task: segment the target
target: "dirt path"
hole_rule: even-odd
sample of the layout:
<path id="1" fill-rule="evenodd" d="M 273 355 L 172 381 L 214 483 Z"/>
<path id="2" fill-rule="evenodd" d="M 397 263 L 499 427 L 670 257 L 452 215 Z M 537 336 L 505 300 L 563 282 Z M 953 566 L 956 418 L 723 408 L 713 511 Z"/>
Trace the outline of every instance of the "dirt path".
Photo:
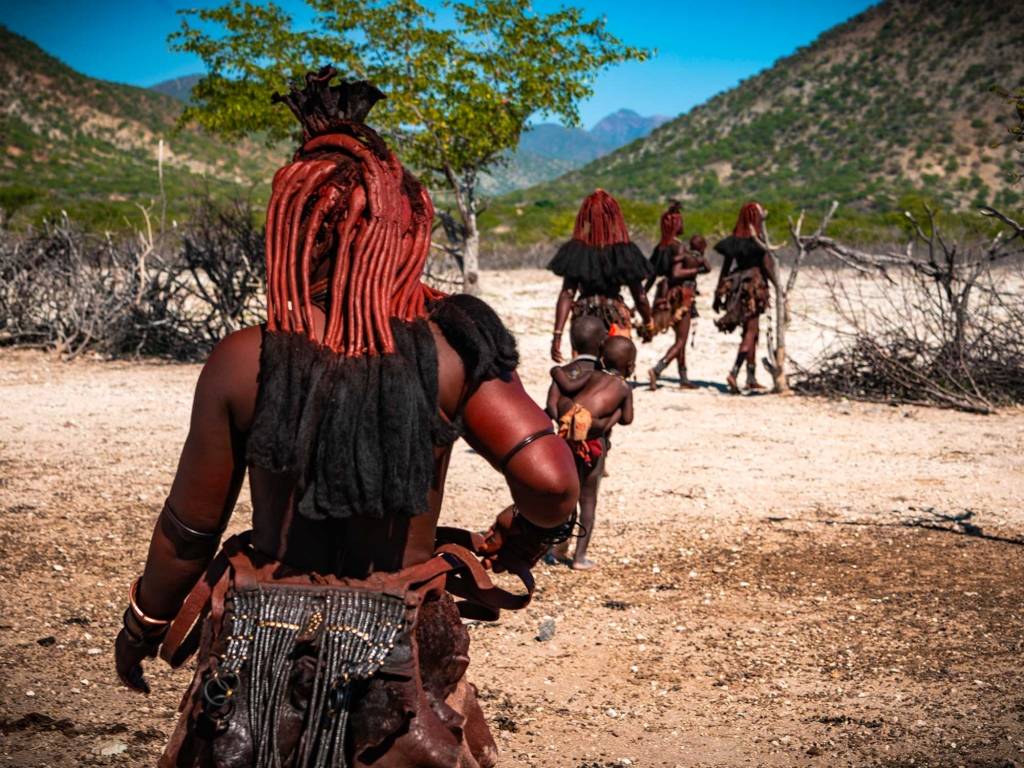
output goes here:
<path id="1" fill-rule="evenodd" d="M 618 430 L 602 495 L 593 552 L 601 571 L 581 575 L 562 568 L 541 568 L 538 599 L 530 610 L 493 625 L 474 625 L 471 678 L 479 684 L 506 765 L 582 768 L 649 766 L 1024 765 L 1024 577 L 1024 547 L 1010 543 L 911 526 L 969 510 L 983 534 L 1024 538 L 1024 412 L 981 417 L 932 410 L 774 397 L 728 397 L 711 384 L 694 392 L 638 390 L 636 425 Z M 139 699 L 115 686 L 109 651 L 129 580 L 139 571 L 151 526 L 168 486 L 186 426 L 197 366 L 89 362 L 64 365 L 42 355 L 2 351 L 0 363 L 0 766 L 153 765 L 189 675 L 151 665 L 155 695 Z M 488 295 L 520 337 L 524 380 L 538 399 L 546 387 L 550 308 L 557 285 L 542 272 L 486 273 Z M 465 447 L 456 450 L 447 495 L 448 520 L 482 528 L 506 496 L 501 480 Z M 737 340 L 713 333 L 704 304 L 690 376 L 721 382 Z M 798 323 L 791 342 L 795 355 L 809 355 L 827 341 L 815 325 Z M 803 310 L 821 316 L 819 285 L 805 289 Z M 641 371 L 669 344 L 663 337 L 641 351 Z M 249 508 L 244 496 L 233 525 L 242 528 Z M 542 623 L 555 632 L 547 641 L 536 640 Z"/>

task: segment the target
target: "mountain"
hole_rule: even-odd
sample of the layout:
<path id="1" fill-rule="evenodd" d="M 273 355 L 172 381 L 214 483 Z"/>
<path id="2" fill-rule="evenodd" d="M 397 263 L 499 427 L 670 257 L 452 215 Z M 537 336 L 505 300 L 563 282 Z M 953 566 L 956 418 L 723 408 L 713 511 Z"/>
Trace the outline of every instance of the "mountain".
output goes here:
<path id="1" fill-rule="evenodd" d="M 817 210 L 838 198 L 847 214 L 879 215 L 899 209 L 909 199 L 927 197 L 960 211 L 982 202 L 1017 205 L 1020 197 L 1007 179 L 1013 155 L 1009 146 L 991 146 L 1005 138 L 1013 108 L 989 91 L 994 83 L 1011 89 L 1024 83 L 1024 4 L 1011 0 L 964 2 L 957 0 L 887 0 L 821 35 L 816 41 L 638 140 L 548 183 L 510 195 L 493 205 L 483 226 L 520 242 L 562 237 L 565 217 L 584 195 L 600 185 L 623 199 L 643 229 L 654 231 L 658 211 L 668 197 L 680 198 L 688 210 L 717 210 L 723 223 L 728 210 L 744 199 L 759 198 L 781 212 L 805 205 Z"/>
<path id="2" fill-rule="evenodd" d="M 648 135 L 656 128 L 671 118 L 659 115 L 648 117 L 644 117 L 629 109 L 621 109 L 616 112 L 607 116 L 597 123 L 590 131 L 591 137 L 610 150 L 615 149 Z"/>
<path id="3" fill-rule="evenodd" d="M 163 179 L 169 219 L 186 211 L 194 192 L 206 191 L 220 197 L 253 191 L 265 197 L 267 181 L 287 153 L 270 150 L 255 141 L 223 142 L 196 128 L 175 129 L 183 105 L 179 100 L 157 92 L 90 78 L 78 73 L 27 40 L 0 25 L 0 206 L 18 222 L 36 221 L 64 210 L 84 223 L 97 227 L 124 228 L 125 218 L 141 225 L 140 205 L 159 208 L 160 186 L 158 158 L 163 139 Z"/>
<path id="4" fill-rule="evenodd" d="M 161 93 L 186 103 L 191 103 L 191 89 L 204 77 L 200 74 L 193 74 L 163 81 L 150 87 L 151 90 Z"/>
<path id="5" fill-rule="evenodd" d="M 596 159 L 636 139 L 645 136 L 670 118 L 662 116 L 643 117 L 631 110 L 621 109 L 603 118 L 590 131 L 576 127 L 568 127 L 553 123 L 542 123 L 532 126 L 522 136 L 517 150 L 507 155 L 506 164 L 494 169 L 482 179 L 481 188 L 487 194 L 500 194 L 532 186 L 554 178 Z"/>

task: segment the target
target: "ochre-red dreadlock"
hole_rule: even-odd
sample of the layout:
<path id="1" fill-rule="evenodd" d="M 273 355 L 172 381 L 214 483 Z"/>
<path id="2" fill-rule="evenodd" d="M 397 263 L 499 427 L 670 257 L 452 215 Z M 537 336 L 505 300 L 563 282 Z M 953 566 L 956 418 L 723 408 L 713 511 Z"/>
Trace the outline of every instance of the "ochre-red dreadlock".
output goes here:
<path id="1" fill-rule="evenodd" d="M 610 245 L 629 242 L 629 235 L 624 218 L 618 203 L 609 193 L 600 188 L 584 199 L 577 215 L 572 238 L 589 246 L 601 248 Z"/>
<path id="2" fill-rule="evenodd" d="M 659 245 L 664 246 L 669 244 L 684 232 L 684 223 L 680 203 L 676 201 L 672 201 L 669 208 L 663 213 L 660 219 L 660 230 L 661 236 Z"/>
<path id="3" fill-rule="evenodd" d="M 749 238 L 762 236 L 764 210 L 760 203 L 752 201 L 743 205 L 740 211 L 737 222 L 733 231 L 733 236 Z"/>
<path id="4" fill-rule="evenodd" d="M 292 161 L 275 174 L 267 215 L 266 239 L 268 330 L 303 334 L 316 341 L 311 308 L 315 297 L 326 294 L 327 319 L 322 345 L 348 357 L 393 353 L 394 345 L 389 319 L 412 320 L 426 315 L 426 301 L 439 295 L 421 282 L 421 273 L 429 250 L 433 206 L 427 191 L 407 172 L 375 133 L 359 121 L 345 121 L 310 139 L 307 125 L 307 139 Z M 313 86 L 330 79 L 331 74 L 306 77 Z"/>

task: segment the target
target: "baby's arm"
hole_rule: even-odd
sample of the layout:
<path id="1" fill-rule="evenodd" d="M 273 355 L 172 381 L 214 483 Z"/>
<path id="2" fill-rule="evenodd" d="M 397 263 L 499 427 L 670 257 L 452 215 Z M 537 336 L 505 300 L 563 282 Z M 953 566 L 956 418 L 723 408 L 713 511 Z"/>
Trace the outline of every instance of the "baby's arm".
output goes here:
<path id="1" fill-rule="evenodd" d="M 613 413 L 606 417 L 593 419 L 591 433 L 592 435 L 595 430 L 605 435 L 620 421 L 622 414 L 622 408 L 617 408 Z"/>
<path id="2" fill-rule="evenodd" d="M 554 367 L 551 371 L 551 376 L 555 384 L 562 393 L 567 396 L 575 394 L 581 391 L 587 383 L 590 377 L 589 373 L 585 375 L 581 375 L 574 379 L 569 377 L 563 367 Z"/>
<path id="3" fill-rule="evenodd" d="M 559 389 L 556 383 L 552 381 L 547 395 L 545 411 L 552 420 L 558 420 L 558 402 L 560 395 Z"/>
<path id="4" fill-rule="evenodd" d="M 623 382 L 623 386 L 626 391 L 620 407 L 621 411 L 621 416 L 618 422 L 625 426 L 631 424 L 634 418 L 633 399 L 633 393 L 629 385 Z"/>

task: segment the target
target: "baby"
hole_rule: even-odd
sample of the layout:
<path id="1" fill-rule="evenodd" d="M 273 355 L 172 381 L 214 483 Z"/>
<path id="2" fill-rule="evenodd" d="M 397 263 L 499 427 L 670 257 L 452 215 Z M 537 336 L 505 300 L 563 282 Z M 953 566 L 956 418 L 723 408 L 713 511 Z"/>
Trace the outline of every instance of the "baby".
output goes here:
<path id="1" fill-rule="evenodd" d="M 573 450 L 581 480 L 580 502 L 580 522 L 583 530 L 577 541 L 572 566 L 575 570 L 586 570 L 595 566 L 586 556 L 594 527 L 597 499 L 607 448 L 607 435 L 615 424 L 629 425 L 634 418 L 632 390 L 627 381 L 635 366 L 636 347 L 627 337 L 610 335 L 600 346 L 600 371 L 596 368 L 572 378 L 566 366 L 552 369 L 552 377 L 558 390 L 557 411 L 559 434 Z"/>

